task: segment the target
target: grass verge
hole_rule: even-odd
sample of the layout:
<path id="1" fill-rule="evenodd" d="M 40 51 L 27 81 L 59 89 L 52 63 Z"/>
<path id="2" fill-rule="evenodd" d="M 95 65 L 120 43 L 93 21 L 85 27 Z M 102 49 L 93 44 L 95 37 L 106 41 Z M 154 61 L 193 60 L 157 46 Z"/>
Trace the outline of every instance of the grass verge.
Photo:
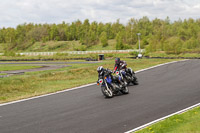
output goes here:
<path id="1" fill-rule="evenodd" d="M 178 57 L 193 58 L 194 57 L 199 58 L 200 56 L 200 54 L 198 53 L 188 53 L 174 54 L 167 54 L 163 51 L 158 51 L 156 52 L 148 53 L 147 55 L 150 57 L 177 57 L 178 59 Z"/>
<path id="2" fill-rule="evenodd" d="M 15 65 L 0 65 L 0 71 L 5 71 L 18 70 L 31 69 L 35 68 L 39 68 L 42 66 L 29 66 Z"/>
<path id="3" fill-rule="evenodd" d="M 114 60 L 105 60 L 105 61 L 97 63 L 91 64 L 69 64 L 73 66 L 72 67 L 68 67 L 55 70 L 42 71 L 38 72 L 32 72 L 26 73 L 23 75 L 17 75 L 0 79 L 0 103 L 26 98 L 35 96 L 45 94 L 62 90 L 90 83 L 96 82 L 97 80 L 97 75 L 96 68 L 101 65 L 105 68 L 108 68 L 112 70 L 114 66 Z M 172 61 L 174 61 L 174 59 L 124 59 L 127 63 L 129 68 L 130 67 L 135 71 L 146 68 L 156 65 Z"/>
<path id="4" fill-rule="evenodd" d="M 165 120 L 153 125 L 146 128 L 142 130 L 135 132 L 138 133 L 200 133 L 200 114 L 200 107 L 198 107 L 196 108 L 184 113 L 172 116 L 173 117 L 168 118 Z"/>

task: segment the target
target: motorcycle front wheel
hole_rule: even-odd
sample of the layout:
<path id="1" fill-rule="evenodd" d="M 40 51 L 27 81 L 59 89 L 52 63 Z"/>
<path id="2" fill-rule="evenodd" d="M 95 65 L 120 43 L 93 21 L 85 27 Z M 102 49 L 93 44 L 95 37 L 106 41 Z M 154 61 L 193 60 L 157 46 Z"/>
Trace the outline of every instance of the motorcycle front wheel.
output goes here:
<path id="1" fill-rule="evenodd" d="M 106 98 L 112 98 L 113 97 L 113 93 L 111 89 L 106 87 L 107 86 L 103 86 L 102 85 L 101 90 L 103 94 Z"/>

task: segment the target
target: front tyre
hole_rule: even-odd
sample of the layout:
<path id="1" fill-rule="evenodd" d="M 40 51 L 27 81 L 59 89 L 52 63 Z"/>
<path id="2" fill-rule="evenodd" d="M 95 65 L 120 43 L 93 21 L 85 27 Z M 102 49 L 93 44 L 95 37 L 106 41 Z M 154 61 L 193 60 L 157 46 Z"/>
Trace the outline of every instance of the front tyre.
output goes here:
<path id="1" fill-rule="evenodd" d="M 112 98 L 113 97 L 113 93 L 111 89 L 106 87 L 107 86 L 103 86 L 102 85 L 101 90 L 103 94 L 106 98 Z"/>

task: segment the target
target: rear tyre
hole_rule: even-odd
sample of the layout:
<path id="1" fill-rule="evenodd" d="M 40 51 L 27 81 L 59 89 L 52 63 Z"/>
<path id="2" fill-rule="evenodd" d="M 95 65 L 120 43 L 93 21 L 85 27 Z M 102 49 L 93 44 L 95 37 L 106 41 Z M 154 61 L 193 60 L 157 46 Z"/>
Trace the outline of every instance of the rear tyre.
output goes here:
<path id="1" fill-rule="evenodd" d="M 136 77 L 132 77 L 134 78 L 134 81 L 132 83 L 135 85 L 139 85 L 139 83 Z"/>
<path id="2" fill-rule="evenodd" d="M 122 90 L 121 91 L 120 89 L 121 93 L 125 94 L 129 94 L 129 90 L 127 86 L 125 88 L 124 86 Z"/>
<path id="3" fill-rule="evenodd" d="M 101 87 L 101 90 L 103 94 L 106 98 L 112 98 L 113 97 L 113 93 L 111 89 L 110 88 L 108 89 L 105 87 Z"/>
<path id="4" fill-rule="evenodd" d="M 136 79 L 133 83 L 135 85 L 139 85 L 139 83 Z"/>

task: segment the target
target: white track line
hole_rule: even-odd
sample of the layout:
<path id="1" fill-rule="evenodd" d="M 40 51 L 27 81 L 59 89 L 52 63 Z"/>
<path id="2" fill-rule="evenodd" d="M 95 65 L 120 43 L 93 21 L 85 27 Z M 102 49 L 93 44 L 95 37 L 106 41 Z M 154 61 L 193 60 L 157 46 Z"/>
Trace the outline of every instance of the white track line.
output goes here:
<path id="1" fill-rule="evenodd" d="M 174 113 L 167 116 L 161 118 L 153 121 L 141 126 L 126 132 L 124 133 L 130 133 L 140 130 L 149 126 L 163 120 L 177 114 L 179 114 L 189 110 L 198 106 L 200 106 L 200 103 L 199 103 L 197 104 L 196 104 L 192 106 L 187 108 Z"/>
<path id="2" fill-rule="evenodd" d="M 25 99 L 14 101 L 6 103 L 0 104 L 0 107 L 6 105 L 17 103 L 30 100 L 39 98 L 52 95 L 61 93 L 74 90 L 79 89 L 85 87 L 92 86 L 90 85 L 94 85 L 97 83 L 93 83 L 89 84 L 73 88 L 60 91 L 53 93 L 51 93 L 43 95 L 38 96 Z M 183 61 L 187 61 L 186 60 L 183 60 L 179 61 L 175 61 L 161 64 L 151 67 L 134 72 L 137 73 L 147 70 L 155 68 L 161 66 L 174 63 Z"/>

